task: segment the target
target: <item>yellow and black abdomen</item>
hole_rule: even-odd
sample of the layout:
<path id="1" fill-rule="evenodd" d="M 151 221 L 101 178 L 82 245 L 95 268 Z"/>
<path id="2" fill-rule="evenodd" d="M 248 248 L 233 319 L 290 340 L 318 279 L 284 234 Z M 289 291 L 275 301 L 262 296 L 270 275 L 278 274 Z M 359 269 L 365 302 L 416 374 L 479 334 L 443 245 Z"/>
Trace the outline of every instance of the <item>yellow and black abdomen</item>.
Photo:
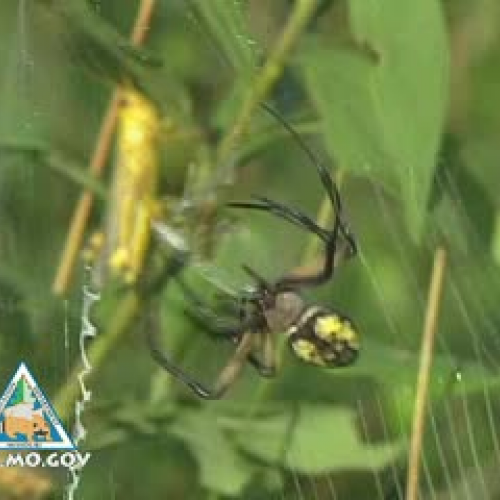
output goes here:
<path id="1" fill-rule="evenodd" d="M 287 333 L 291 347 L 298 358 L 305 362 L 325 367 L 337 367 L 348 366 L 356 360 L 359 350 L 359 344 L 358 335 L 355 327 L 349 318 L 316 306 L 312 306 L 305 309 L 294 324 L 289 328 Z"/>

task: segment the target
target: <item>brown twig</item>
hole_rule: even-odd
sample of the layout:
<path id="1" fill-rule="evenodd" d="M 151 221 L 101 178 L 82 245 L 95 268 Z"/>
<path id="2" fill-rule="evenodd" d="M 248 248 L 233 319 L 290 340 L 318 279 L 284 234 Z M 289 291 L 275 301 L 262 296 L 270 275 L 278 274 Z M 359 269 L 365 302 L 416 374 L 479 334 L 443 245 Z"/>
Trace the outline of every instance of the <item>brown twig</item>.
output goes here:
<path id="1" fill-rule="evenodd" d="M 54 294 L 63 295 L 66 291 L 71 280 L 74 268 L 83 239 L 94 201 L 94 194 L 86 189 L 81 196 L 73 215 L 68 233 L 52 289 Z M 97 178 L 101 176 L 108 158 L 116 125 L 119 100 L 119 90 L 115 89 L 103 119 L 89 167 L 90 174 Z M 142 0 L 136 18 L 130 38 L 132 43 L 138 46 L 142 44 L 147 35 L 156 0 Z"/>
<path id="2" fill-rule="evenodd" d="M 409 454 L 409 459 L 406 496 L 406 500 L 416 500 L 418 496 L 418 488 L 420 464 L 425 422 L 425 416 L 428 394 L 437 326 L 438 315 L 442 294 L 446 263 L 446 251 L 441 247 L 436 250 L 429 291 L 420 358 L 420 363 L 415 400 L 413 424 Z"/>

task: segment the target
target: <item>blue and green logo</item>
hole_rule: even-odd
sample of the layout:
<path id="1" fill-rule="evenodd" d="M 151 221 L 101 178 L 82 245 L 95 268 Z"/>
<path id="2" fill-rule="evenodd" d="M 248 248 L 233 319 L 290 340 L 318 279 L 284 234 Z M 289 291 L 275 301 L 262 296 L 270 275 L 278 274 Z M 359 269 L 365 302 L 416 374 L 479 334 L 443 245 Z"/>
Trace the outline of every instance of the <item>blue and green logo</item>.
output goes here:
<path id="1" fill-rule="evenodd" d="M 68 435 L 54 409 L 25 364 L 21 361 L 0 399 L 0 450 L 12 449 L 25 450 L 75 450 L 75 446 L 71 439 Z"/>

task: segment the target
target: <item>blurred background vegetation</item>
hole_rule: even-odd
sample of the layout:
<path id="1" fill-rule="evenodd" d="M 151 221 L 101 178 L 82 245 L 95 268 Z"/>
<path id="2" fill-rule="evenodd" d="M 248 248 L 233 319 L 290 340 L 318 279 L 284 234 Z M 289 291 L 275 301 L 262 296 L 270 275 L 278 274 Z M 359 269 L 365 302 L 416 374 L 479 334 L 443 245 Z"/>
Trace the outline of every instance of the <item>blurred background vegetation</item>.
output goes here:
<path id="1" fill-rule="evenodd" d="M 222 204 L 229 199 L 247 199 L 253 192 L 300 207 L 313 217 L 325 218 L 322 188 L 313 166 L 289 135 L 258 106 L 260 99 L 274 104 L 339 179 L 346 217 L 357 238 L 360 255 L 339 268 L 334 281 L 308 294 L 308 299 L 351 316 L 362 336 L 362 351 L 356 366 L 341 370 L 324 370 L 298 363 L 285 347 L 277 378 L 265 382 L 250 368 L 223 401 L 201 402 L 152 362 L 145 340 L 145 330 L 158 327 L 165 346 L 179 364 L 205 382 L 213 379 L 234 346 L 210 339 L 189 313 L 189 306 L 176 285 L 165 282 L 155 297 L 144 295 L 134 303 L 136 288 L 110 278 L 90 311 L 98 335 L 87 343 L 94 369 L 86 381 L 93 394 L 83 416 L 88 435 L 79 448 L 94 451 L 74 498 L 304 499 L 403 499 L 420 345 L 434 251 L 443 245 L 448 257 L 422 461 L 421 498 L 500 498 L 499 378 L 500 214 L 498 205 L 500 114 L 500 8 L 496 0 L 388 0 L 378 3 L 349 0 L 209 0 L 166 0 L 156 3 L 143 50 L 133 50 L 126 41 L 139 5 L 135 0 L 20 0 L 1 3 L 0 12 L 0 379 L 6 383 L 20 360 L 25 360 L 71 429 L 80 358 L 84 285 L 94 288 L 79 259 L 73 280 L 63 297 L 50 293 L 77 201 L 86 186 L 98 193 L 84 241 L 98 228 L 111 233 L 113 172 L 120 158 L 111 152 L 105 176 L 96 181 L 86 170 L 113 87 L 126 81 L 152 100 L 160 116 L 158 152 L 161 158 L 157 197 L 169 206 L 164 223 L 182 235 L 192 254 L 184 276 L 219 311 L 221 294 L 249 284 L 240 264 L 245 263 L 272 279 L 298 267 L 318 265 L 321 250 L 307 234 L 265 214 L 228 211 Z M 1 498 L 60 498 L 68 478 L 63 474 L 0 470 Z M 147 281 L 158 261 L 170 258 L 168 243 L 154 237 L 140 276 Z"/>

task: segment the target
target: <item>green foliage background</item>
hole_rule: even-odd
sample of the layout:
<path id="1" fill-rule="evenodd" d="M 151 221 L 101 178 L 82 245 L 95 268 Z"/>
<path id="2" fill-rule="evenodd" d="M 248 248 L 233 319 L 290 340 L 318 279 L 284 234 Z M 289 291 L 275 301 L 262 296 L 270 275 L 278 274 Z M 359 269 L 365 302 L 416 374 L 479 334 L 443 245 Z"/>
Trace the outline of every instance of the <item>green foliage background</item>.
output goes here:
<path id="1" fill-rule="evenodd" d="M 333 282 L 309 293 L 307 298 L 352 316 L 362 336 L 362 353 L 355 367 L 331 372 L 300 364 L 285 349 L 278 378 L 263 382 L 251 368 L 223 402 L 201 402 L 152 363 L 144 339 L 147 318 L 156 313 L 165 344 L 183 367 L 209 381 L 231 353 L 231 344 L 210 340 L 186 312 L 187 304 L 174 284 L 163 289 L 159 300 L 144 301 L 123 335 L 114 335 L 127 290 L 107 289 L 95 311 L 99 345 L 105 345 L 91 381 L 93 401 L 86 409 L 87 447 L 95 452 L 81 479 L 80 498 L 257 498 L 402 498 L 422 328 L 433 255 L 438 244 L 446 247 L 449 262 L 434 365 L 421 485 L 424 498 L 500 498 L 500 485 L 494 471 L 500 464 L 498 401 L 500 219 L 498 213 L 500 112 L 500 10 L 495 0 L 402 1 L 324 0 L 297 38 L 281 77 L 268 98 L 306 138 L 317 155 L 343 175 L 341 189 L 346 215 L 360 245 L 360 256 L 339 269 Z M 200 127 L 205 135 L 181 144 L 163 144 L 162 195 L 181 199 L 188 169 L 195 172 L 194 194 L 210 192 L 219 173 L 232 172 L 232 184 L 213 194 L 219 199 L 246 199 L 254 192 L 301 207 L 313 217 L 324 197 L 314 169 L 291 138 L 257 107 L 248 132 L 238 139 L 223 165 L 217 164 L 217 141 L 229 133 L 246 97 L 257 87 L 263 64 L 293 13 L 314 3 L 307 1 L 176 0 L 160 2 L 149 30 L 146 53 L 129 51 L 124 42 L 137 8 L 135 1 L 27 0 L 0 5 L 0 378 L 6 383 L 20 359 L 26 361 L 54 402 L 76 385 L 70 370 L 78 361 L 83 272 L 64 301 L 49 292 L 72 212 L 84 183 L 93 185 L 101 196 L 91 224 L 96 229 L 102 222 L 109 179 L 97 184 L 84 174 L 112 86 L 125 75 L 157 102 L 162 114 L 181 128 Z M 214 250 L 185 272 L 188 278 L 215 307 L 220 287 L 231 289 L 247 284 L 240 264 L 247 263 L 266 276 L 277 277 L 302 264 L 311 252 L 312 238 L 274 218 L 259 213 L 231 213 L 221 209 L 222 230 L 189 218 L 182 229 L 189 235 L 208 228 Z M 50 475 L 55 499 L 67 478 Z M 0 488 L 13 495 L 0 470 Z M 70 419 L 69 405 L 57 409 Z M 159 68 L 150 59 L 163 61 Z"/>

